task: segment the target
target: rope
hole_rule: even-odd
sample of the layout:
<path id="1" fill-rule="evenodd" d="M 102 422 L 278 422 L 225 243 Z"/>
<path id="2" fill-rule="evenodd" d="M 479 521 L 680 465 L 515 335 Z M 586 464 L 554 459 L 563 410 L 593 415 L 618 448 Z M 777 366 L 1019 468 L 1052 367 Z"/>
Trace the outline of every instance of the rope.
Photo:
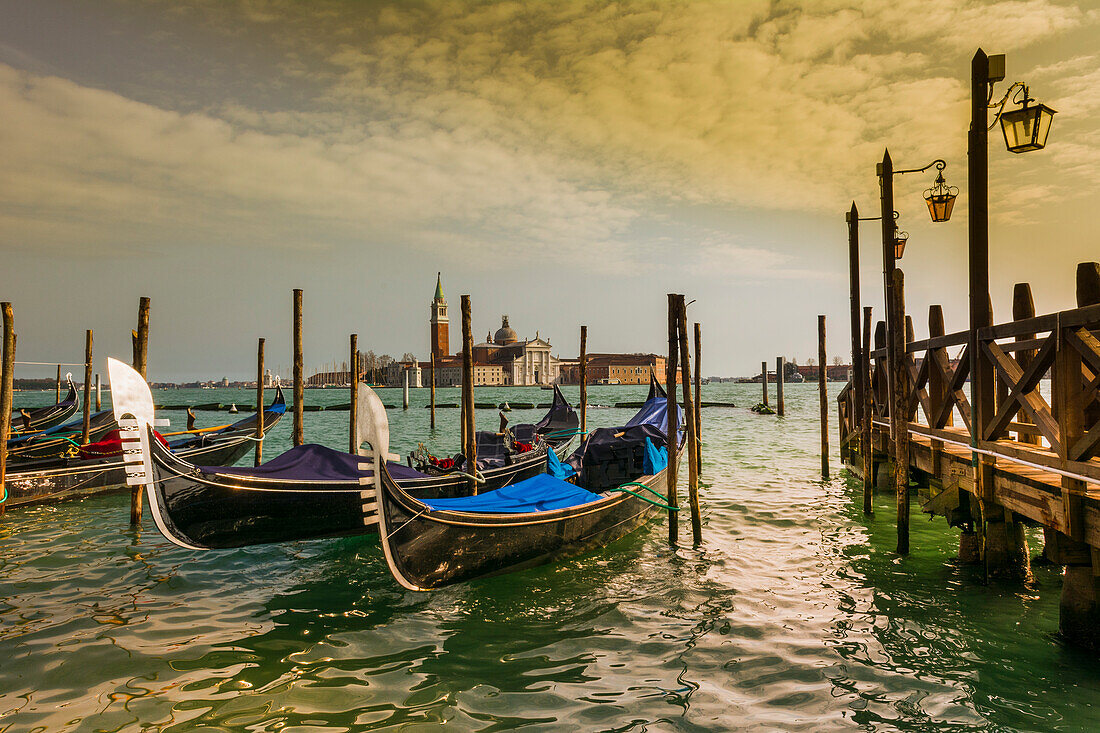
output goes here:
<path id="1" fill-rule="evenodd" d="M 19 365 L 31 365 L 54 366 L 72 366 L 83 367 L 88 365 L 84 362 L 78 363 L 49 362 L 14 361 L 14 364 Z"/>
<path id="2" fill-rule="evenodd" d="M 639 487 L 648 491 L 658 497 L 662 499 L 667 498 L 661 494 L 657 491 L 650 487 L 644 484 L 636 482 L 627 482 L 621 486 L 634 486 Z"/>
<path id="3" fill-rule="evenodd" d="M 573 436 L 583 433 L 578 429 L 576 430 L 561 430 L 548 433 L 543 436 L 543 438 L 560 438 Z"/>
<path id="4" fill-rule="evenodd" d="M 609 489 L 609 491 L 615 491 L 627 493 L 648 503 L 663 509 L 671 511 L 680 511 L 679 507 L 673 507 L 653 500 L 643 495 L 625 488 L 628 485 L 642 486 L 643 485 L 632 482 L 615 488 Z M 653 490 L 643 486 L 643 487 L 651 491 Z"/>

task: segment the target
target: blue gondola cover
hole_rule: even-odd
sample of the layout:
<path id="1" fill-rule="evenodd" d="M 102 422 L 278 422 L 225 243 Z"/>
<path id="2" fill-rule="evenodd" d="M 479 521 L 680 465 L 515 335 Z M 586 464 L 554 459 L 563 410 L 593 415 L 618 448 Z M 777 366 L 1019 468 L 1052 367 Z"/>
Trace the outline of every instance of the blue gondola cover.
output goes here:
<path id="1" fill-rule="evenodd" d="M 577 506 L 597 501 L 604 497 L 547 474 L 542 474 L 504 488 L 482 494 L 463 497 L 438 499 L 423 501 L 431 508 L 437 510 L 477 513 L 531 513 L 555 510 Z"/>
<path id="2" fill-rule="evenodd" d="M 668 455 L 667 446 L 656 447 L 648 436 L 645 440 L 643 463 L 643 470 L 646 475 L 654 475 L 665 469 L 668 463 Z"/>

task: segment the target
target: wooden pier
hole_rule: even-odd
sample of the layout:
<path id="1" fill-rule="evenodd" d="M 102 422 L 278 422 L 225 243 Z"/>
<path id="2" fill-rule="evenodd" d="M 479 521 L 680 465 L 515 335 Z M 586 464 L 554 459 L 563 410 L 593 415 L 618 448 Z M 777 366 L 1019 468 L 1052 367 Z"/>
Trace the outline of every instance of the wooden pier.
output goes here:
<path id="1" fill-rule="evenodd" d="M 881 322 L 876 330 L 873 347 L 859 356 L 865 361 L 855 373 L 868 375 L 863 390 L 849 382 L 837 397 L 842 461 L 869 486 L 893 490 L 895 477 L 907 469 L 925 512 L 941 516 L 961 531 L 959 560 L 984 563 L 989 576 L 1023 580 L 1030 576 L 1030 554 L 1023 526 L 1042 526 L 1047 561 L 1065 566 L 1060 625 L 1063 636 L 1073 643 L 1100 652 L 1100 376 L 1100 263 L 1081 263 L 1076 278 L 1077 308 L 1036 316 L 1029 286 L 1019 283 L 1014 290 L 1013 320 L 945 335 L 941 307 L 934 305 L 929 308 L 929 338 L 917 341 L 906 335 L 892 374 Z M 890 409 L 892 387 L 899 421 L 896 433 Z M 899 536 L 908 529 L 899 510 Z M 906 462 L 895 472 L 894 460 Z"/>

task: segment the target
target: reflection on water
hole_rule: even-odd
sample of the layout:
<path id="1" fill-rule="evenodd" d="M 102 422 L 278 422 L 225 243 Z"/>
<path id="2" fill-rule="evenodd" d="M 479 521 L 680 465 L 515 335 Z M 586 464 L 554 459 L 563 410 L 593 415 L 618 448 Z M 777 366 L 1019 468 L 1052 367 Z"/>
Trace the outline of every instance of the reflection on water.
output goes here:
<path id="1" fill-rule="evenodd" d="M 789 384 L 787 419 L 753 415 L 745 409 L 704 409 L 705 546 L 669 549 L 661 521 L 602 550 L 553 564 L 426 594 L 406 592 L 390 579 L 375 540 L 365 537 L 205 553 L 186 552 L 164 542 L 148 524 L 138 533 L 127 528 L 127 497 L 119 494 L 9 512 L 0 524 L 0 731 L 343 731 L 382 728 L 499 730 L 519 727 L 592 730 L 865 729 L 1091 729 L 1100 725 L 1100 714 L 1087 703 L 1100 687 L 1100 664 L 1060 644 L 1055 636 L 1060 579 L 1054 570 L 1039 568 L 1033 586 L 983 585 L 979 570 L 954 564 L 957 534 L 914 513 L 912 557 L 896 558 L 889 496 L 869 521 L 860 511 L 857 486 L 843 476 L 822 483 L 817 474 L 816 387 Z M 426 390 L 418 390 L 409 411 L 391 411 L 396 450 L 409 450 L 424 438 L 437 454 L 457 449 L 457 410 L 439 410 L 440 429 L 429 436 Z M 342 446 L 347 412 L 307 413 L 307 440 Z M 753 404 L 758 386 L 715 385 L 705 388 L 707 399 Z M 478 401 L 537 401 L 550 393 L 485 389 Z M 592 400 L 605 403 L 640 398 L 644 388 L 592 388 Z M 289 445 L 289 420 L 278 427 L 264 450 L 269 459 Z M 591 410 L 593 426 L 621 424 L 632 410 Z M 307 402 L 329 404 L 347 401 L 343 391 L 309 392 Z M 164 402 L 210 401 L 209 393 L 177 392 Z M 248 394 L 218 392 L 216 400 L 248 402 Z M 538 410 L 512 412 L 513 423 L 537 418 Z M 222 413 L 200 413 L 200 425 L 217 425 Z M 480 424 L 496 424 L 494 411 L 478 411 Z M 458 400 L 441 389 L 440 402 Z"/>

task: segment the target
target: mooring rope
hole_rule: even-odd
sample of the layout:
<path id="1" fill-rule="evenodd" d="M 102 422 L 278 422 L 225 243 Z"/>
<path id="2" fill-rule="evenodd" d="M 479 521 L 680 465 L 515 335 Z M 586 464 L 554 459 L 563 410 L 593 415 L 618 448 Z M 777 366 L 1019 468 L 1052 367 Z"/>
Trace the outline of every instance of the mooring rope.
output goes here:
<path id="1" fill-rule="evenodd" d="M 671 511 L 679 511 L 680 507 L 673 507 L 663 503 L 650 499 L 650 498 L 626 488 L 626 486 L 638 486 L 659 496 L 662 496 L 651 488 L 640 483 L 634 482 L 629 482 L 620 486 L 607 490 L 627 493 L 646 502 L 663 509 Z"/>

